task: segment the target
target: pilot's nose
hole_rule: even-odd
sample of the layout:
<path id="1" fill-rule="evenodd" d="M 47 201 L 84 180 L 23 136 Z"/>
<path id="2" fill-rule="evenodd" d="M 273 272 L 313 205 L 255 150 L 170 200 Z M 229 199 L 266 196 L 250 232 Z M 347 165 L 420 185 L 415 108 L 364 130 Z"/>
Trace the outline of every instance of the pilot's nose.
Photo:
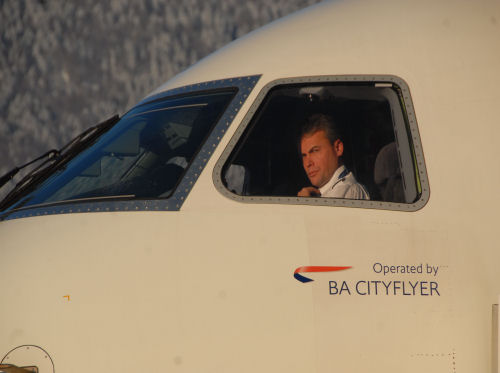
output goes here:
<path id="1" fill-rule="evenodd" d="M 312 166 L 313 164 L 312 158 L 309 156 L 305 156 L 303 161 L 304 167 L 305 168 L 307 169 L 308 168 Z"/>

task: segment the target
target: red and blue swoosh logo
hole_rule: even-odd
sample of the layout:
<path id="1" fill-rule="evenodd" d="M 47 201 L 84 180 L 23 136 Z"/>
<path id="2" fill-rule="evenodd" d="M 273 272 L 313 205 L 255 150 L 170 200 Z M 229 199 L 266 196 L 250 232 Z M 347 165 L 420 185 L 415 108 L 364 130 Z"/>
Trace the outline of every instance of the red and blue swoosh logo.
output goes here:
<path id="1" fill-rule="evenodd" d="M 305 283 L 313 281 L 315 281 L 311 279 L 300 274 L 301 273 L 324 272 L 333 272 L 345 270 L 353 267 L 350 266 L 304 266 L 297 268 L 294 272 L 294 278 L 303 283 Z"/>

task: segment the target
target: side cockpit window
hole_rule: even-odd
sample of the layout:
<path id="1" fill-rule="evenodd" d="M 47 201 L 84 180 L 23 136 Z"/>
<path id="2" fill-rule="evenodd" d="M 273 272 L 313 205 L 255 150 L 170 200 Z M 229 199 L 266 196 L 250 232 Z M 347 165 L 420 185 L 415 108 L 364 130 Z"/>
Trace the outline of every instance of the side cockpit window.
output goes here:
<path id="1" fill-rule="evenodd" d="M 316 82 L 310 78 L 275 82 L 266 87 L 256 105 L 240 127 L 218 165 L 220 177 L 215 180 L 219 190 L 229 197 L 243 202 L 316 204 L 316 203 L 359 207 L 415 210 L 424 205 L 428 195 L 428 190 L 419 137 L 407 86 L 402 80 L 393 77 L 380 79 L 346 78 L 327 79 L 323 77 Z"/>

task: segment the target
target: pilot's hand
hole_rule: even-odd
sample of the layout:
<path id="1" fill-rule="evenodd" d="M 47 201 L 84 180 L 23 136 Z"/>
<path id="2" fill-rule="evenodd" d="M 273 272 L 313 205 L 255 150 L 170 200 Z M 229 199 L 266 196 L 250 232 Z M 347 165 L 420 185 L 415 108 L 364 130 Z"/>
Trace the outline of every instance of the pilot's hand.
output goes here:
<path id="1" fill-rule="evenodd" d="M 320 191 L 316 188 L 311 186 L 312 187 L 305 187 L 300 190 L 297 195 L 297 196 L 302 197 L 320 197 L 321 195 Z"/>

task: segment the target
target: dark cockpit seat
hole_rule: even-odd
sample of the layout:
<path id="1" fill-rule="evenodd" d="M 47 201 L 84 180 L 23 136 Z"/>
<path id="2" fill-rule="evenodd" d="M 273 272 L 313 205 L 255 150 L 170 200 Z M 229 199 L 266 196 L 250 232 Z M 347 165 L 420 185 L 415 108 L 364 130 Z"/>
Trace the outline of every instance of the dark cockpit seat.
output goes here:
<path id="1" fill-rule="evenodd" d="M 404 192 L 398 154 L 397 147 L 395 142 L 391 142 L 383 147 L 379 152 L 376 159 L 374 169 L 374 180 L 379 189 L 383 201 L 394 202 L 405 202 Z"/>

